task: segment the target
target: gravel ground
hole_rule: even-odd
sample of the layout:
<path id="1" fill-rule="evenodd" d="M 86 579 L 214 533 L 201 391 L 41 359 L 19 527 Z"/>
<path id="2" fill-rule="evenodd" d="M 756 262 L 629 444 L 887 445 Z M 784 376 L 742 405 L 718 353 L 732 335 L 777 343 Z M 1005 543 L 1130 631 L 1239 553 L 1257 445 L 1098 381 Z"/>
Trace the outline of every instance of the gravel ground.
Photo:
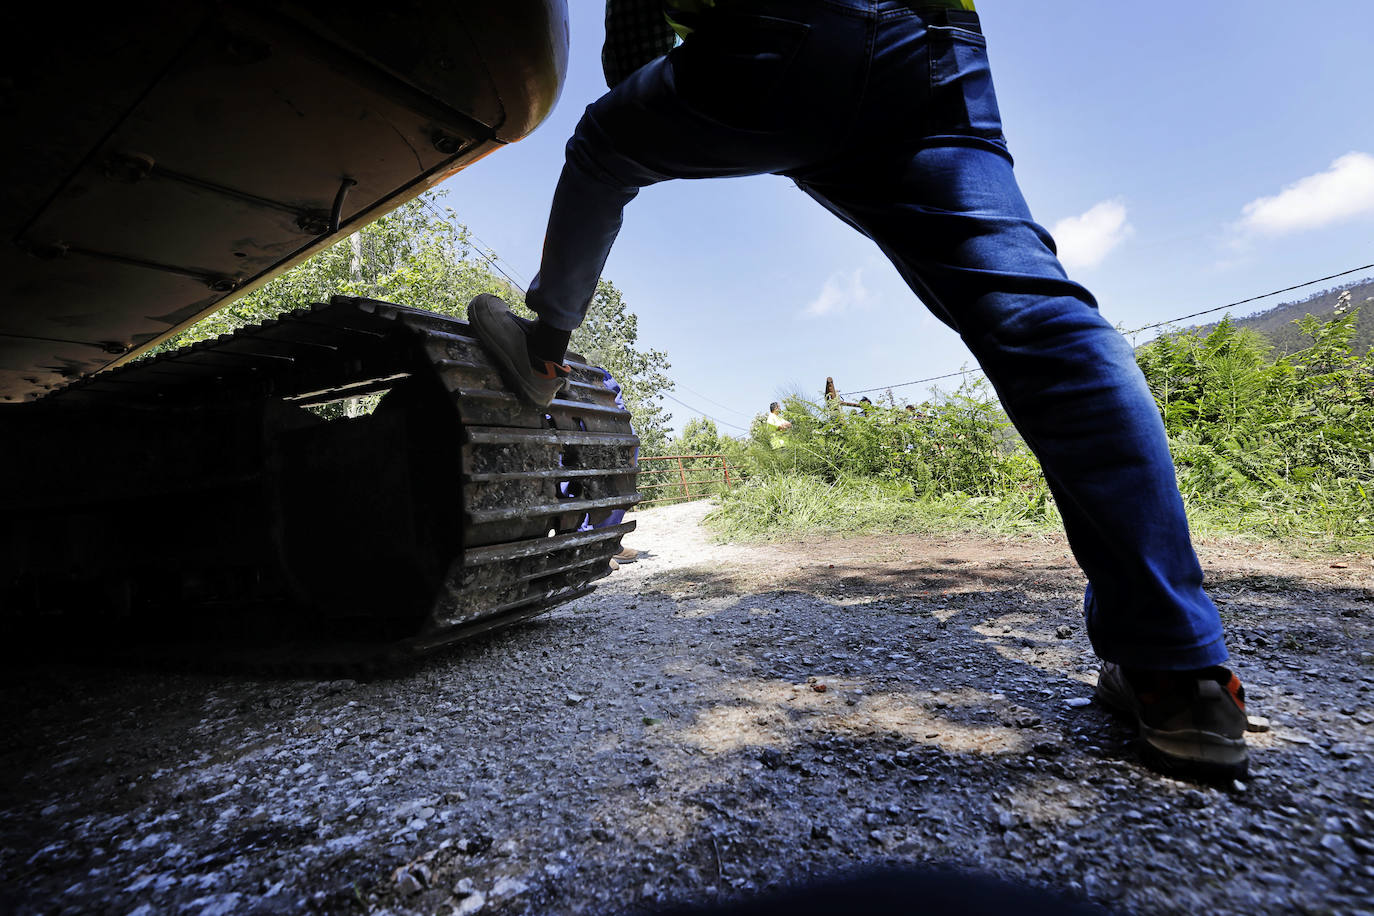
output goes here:
<path id="1" fill-rule="evenodd" d="M 946 862 L 1065 889 L 1124 913 L 1374 912 L 1374 703 L 1374 564 L 1369 557 L 1298 559 L 1235 544 L 1203 547 L 1203 560 L 1230 628 L 1235 664 L 1271 730 L 1252 736 L 1252 778 L 1224 789 L 1166 779 L 1138 765 L 1128 729 L 1090 700 L 1096 667 L 1077 616 L 1081 581 L 1060 538 L 889 537 L 758 546 L 712 545 L 699 527 L 704 504 L 645 511 L 628 542 L 647 551 L 587 598 L 378 682 L 273 680 L 71 668 L 8 671 L 0 688 L 5 740 L 0 755 L 0 913 L 645 913 L 671 902 L 722 899 L 858 863 Z"/>

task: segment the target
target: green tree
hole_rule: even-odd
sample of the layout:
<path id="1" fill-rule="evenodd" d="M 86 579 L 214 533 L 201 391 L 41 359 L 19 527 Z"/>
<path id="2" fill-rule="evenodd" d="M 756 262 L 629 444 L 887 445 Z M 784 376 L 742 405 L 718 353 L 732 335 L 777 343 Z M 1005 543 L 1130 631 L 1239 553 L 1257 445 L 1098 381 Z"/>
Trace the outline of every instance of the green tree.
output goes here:
<path id="1" fill-rule="evenodd" d="M 688 421 L 684 426 L 682 432 L 673 442 L 673 451 L 678 454 L 719 454 L 722 448 L 721 437 L 714 421 L 708 418 L 700 417 Z"/>
<path id="2" fill-rule="evenodd" d="M 470 298 L 484 291 L 511 297 L 513 287 L 478 259 L 467 228 L 444 216 L 433 204 L 440 196 L 432 191 L 405 204 L 222 309 L 165 343 L 163 348 L 187 345 L 269 319 L 287 311 L 327 301 L 336 294 L 370 297 L 461 317 Z"/>
<path id="3" fill-rule="evenodd" d="M 374 298 L 464 318 L 468 301 L 479 293 L 492 293 L 505 299 L 517 312 L 530 317 L 521 291 L 491 268 L 451 208 L 438 208 L 443 192 L 428 192 L 400 207 L 217 312 L 162 345 L 159 349 L 170 349 L 221 335 L 342 294 Z M 639 347 L 637 318 L 613 283 L 600 281 L 586 320 L 573 337 L 572 348 L 593 364 L 607 368 L 620 384 L 636 430 L 647 448 L 666 442 L 669 416 L 663 409 L 661 393 L 672 388 L 665 352 Z"/>

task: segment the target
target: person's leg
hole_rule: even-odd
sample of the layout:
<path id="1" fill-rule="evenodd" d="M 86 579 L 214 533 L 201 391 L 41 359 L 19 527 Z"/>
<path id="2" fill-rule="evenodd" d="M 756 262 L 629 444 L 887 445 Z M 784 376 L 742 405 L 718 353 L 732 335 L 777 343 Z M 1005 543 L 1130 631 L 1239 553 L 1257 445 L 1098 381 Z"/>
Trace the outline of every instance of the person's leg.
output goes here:
<path id="1" fill-rule="evenodd" d="M 862 68 L 853 65 L 840 77 L 826 67 L 867 56 L 872 19 L 864 12 L 816 6 L 802 22 L 791 0 L 752 0 L 749 12 L 704 13 L 690 39 L 667 56 L 641 68 L 588 108 L 567 145 L 566 163 L 553 196 L 540 270 L 527 292 L 526 302 L 539 318 L 531 325 L 523 324 L 495 297 L 479 297 L 468 307 L 471 324 L 513 383 L 532 403 L 548 405 L 561 385 L 558 375 L 571 332 L 581 324 L 610 250 L 621 228 L 623 208 L 643 187 L 672 178 L 707 178 L 777 172 L 813 159 L 842 133 L 832 121 L 850 119 L 862 87 Z"/>
<path id="2" fill-rule="evenodd" d="M 1048 233 L 1033 221 L 1011 171 L 976 17 L 933 17 L 939 25 L 927 29 L 920 15 L 892 17 L 879 38 L 862 151 L 819 168 L 794 170 L 792 178 L 822 204 L 877 242 L 919 297 L 966 341 L 997 391 L 1010 418 L 1038 457 L 1061 512 L 1072 549 L 1086 575 L 1085 614 L 1093 647 L 1105 661 L 1098 695 L 1135 715 L 1153 761 L 1201 775 L 1241 776 L 1247 769 L 1243 692 L 1233 674 L 1218 666 L 1227 657 L 1219 614 L 1202 589 L 1202 571 L 1193 550 L 1162 421 L 1129 344 L 1100 314 L 1092 295 L 1066 277 Z"/>
<path id="3" fill-rule="evenodd" d="M 872 19 L 861 11 L 824 8 L 799 10 L 794 2 L 754 0 L 746 13 L 704 17 L 688 40 L 669 54 L 637 71 L 587 108 L 566 148 L 566 160 L 552 202 L 539 271 L 529 289 L 526 303 L 550 326 L 570 331 L 580 324 L 622 222 L 623 210 L 642 188 L 664 180 L 738 176 L 782 171 L 810 160 L 837 141 L 841 123 L 851 117 L 862 88 L 862 60 L 867 56 Z"/>
<path id="4" fill-rule="evenodd" d="M 1085 610 L 1094 647 L 1104 659 L 1133 667 L 1195 670 L 1226 659 L 1219 616 L 1201 588 L 1202 574 L 1193 551 L 1160 416 L 1127 342 L 1104 320 L 1088 292 L 1065 277 L 1042 229 L 1031 221 L 1005 158 L 987 149 L 937 146 L 913 152 L 900 167 L 864 168 L 862 183 L 849 176 L 842 183 L 804 182 L 803 188 L 873 236 L 919 295 L 962 336 L 995 387 L 1010 418 L 1039 458 L 1062 513 L 1074 552 L 1090 581 Z"/>
<path id="5" fill-rule="evenodd" d="M 497 297 L 479 296 L 469 305 L 468 316 L 472 326 L 504 370 L 505 375 L 533 404 L 548 405 L 561 387 L 562 363 L 573 331 L 581 325 L 623 220 L 623 210 L 642 188 L 670 178 L 755 173 L 770 169 L 755 167 L 722 130 L 685 110 L 678 99 L 671 61 L 663 57 L 642 68 L 587 108 L 566 146 L 566 161 L 556 186 L 545 236 L 540 268 L 526 293 L 526 304 L 537 316 L 532 324 L 515 317 Z M 713 138 L 720 148 L 738 151 L 726 161 L 701 145 Z"/>
<path id="6" fill-rule="evenodd" d="M 1009 416 L 1039 459 L 1063 515 L 1072 547 L 1090 582 L 1084 605 L 1091 639 L 1101 657 L 1133 668 L 1191 670 L 1218 664 L 1227 658 L 1219 616 L 1204 591 L 1158 410 L 1126 341 L 1100 314 L 1092 295 L 1065 276 L 1048 233 L 1033 221 L 1015 181 L 1004 143 L 977 21 L 971 15 L 939 27 L 916 17 L 892 21 L 880 35 L 867 115 L 875 139 L 849 159 L 792 173 L 803 190 L 876 241 L 923 301 L 962 336 L 993 383 Z M 912 107 L 925 136 L 881 135 L 893 112 Z"/>

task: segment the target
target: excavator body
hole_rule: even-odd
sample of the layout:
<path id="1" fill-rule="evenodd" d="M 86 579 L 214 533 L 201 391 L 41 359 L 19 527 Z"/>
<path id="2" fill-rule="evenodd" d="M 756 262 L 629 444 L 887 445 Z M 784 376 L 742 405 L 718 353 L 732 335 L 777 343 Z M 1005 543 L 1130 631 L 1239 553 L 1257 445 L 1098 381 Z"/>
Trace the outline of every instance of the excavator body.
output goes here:
<path id="1" fill-rule="evenodd" d="M 635 504 L 636 438 L 598 370 L 573 357 L 574 378 L 549 409 L 533 409 L 513 395 L 464 322 L 420 309 L 343 296 L 195 346 L 144 356 L 155 345 L 537 126 L 555 102 L 567 66 L 567 13 L 563 0 L 405 1 L 384 6 L 349 2 L 138 4 L 70 16 L 55 7 L 0 67 L 0 122 L 8 126 L 0 225 L 12 242 L 0 251 L 0 618 L 15 642 L 214 647 L 292 666 L 307 661 L 366 665 L 419 653 L 546 610 L 591 589 L 634 524 L 604 525 L 611 512 Z M 373 412 L 353 417 L 314 408 L 364 394 L 382 394 Z"/>

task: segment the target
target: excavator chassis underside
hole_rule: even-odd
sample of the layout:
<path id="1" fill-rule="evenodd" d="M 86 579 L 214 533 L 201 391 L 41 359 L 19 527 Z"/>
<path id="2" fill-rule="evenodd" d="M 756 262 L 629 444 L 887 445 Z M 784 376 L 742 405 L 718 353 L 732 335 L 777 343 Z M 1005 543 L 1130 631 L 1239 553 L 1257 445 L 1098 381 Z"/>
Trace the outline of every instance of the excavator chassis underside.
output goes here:
<path id="1" fill-rule="evenodd" d="M 199 653 L 281 667 L 372 665 L 400 660 L 539 613 L 590 591 L 634 522 L 605 525 L 612 512 L 636 504 L 637 439 L 599 369 L 570 357 L 573 375 L 562 396 L 544 411 L 527 405 L 510 392 L 465 323 L 433 313 L 371 300 L 337 297 L 331 302 L 85 379 L 38 403 L 0 410 L 0 437 L 25 447 L 4 449 L 0 469 L 15 488 L 0 505 L 0 616 L 13 639 Z M 379 393 L 375 411 L 348 417 L 342 399 Z"/>

